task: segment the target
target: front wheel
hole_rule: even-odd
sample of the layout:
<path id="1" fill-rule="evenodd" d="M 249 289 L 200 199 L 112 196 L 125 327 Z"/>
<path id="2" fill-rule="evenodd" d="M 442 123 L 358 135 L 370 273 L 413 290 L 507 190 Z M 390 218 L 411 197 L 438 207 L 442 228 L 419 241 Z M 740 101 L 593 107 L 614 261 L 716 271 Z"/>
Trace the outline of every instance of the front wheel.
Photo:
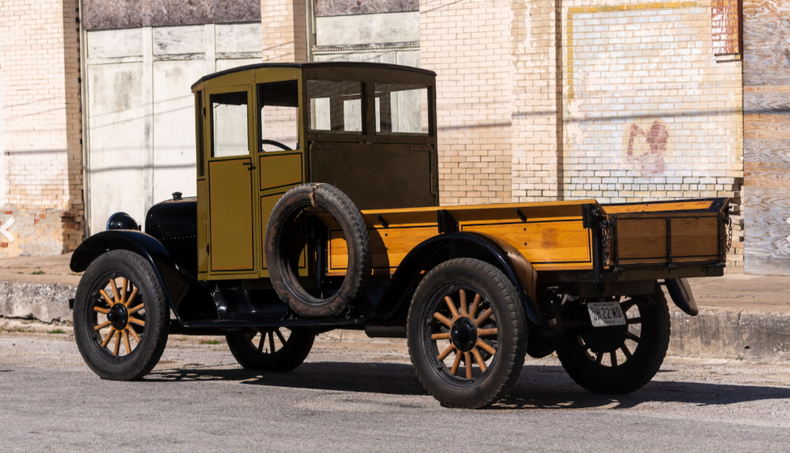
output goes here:
<path id="1" fill-rule="evenodd" d="M 592 327 L 587 317 L 587 326 L 566 332 L 556 352 L 565 370 L 575 382 L 591 392 L 605 394 L 626 394 L 639 389 L 648 383 L 659 370 L 667 351 L 670 337 L 670 321 L 668 307 L 662 291 L 657 286 L 654 295 L 636 296 L 620 302 L 620 307 L 626 319 L 626 326 Z M 577 318 L 588 316 L 586 306 L 582 305 L 575 308 Z"/>
<path id="2" fill-rule="evenodd" d="M 149 372 L 158 362 L 165 348 L 168 336 L 169 311 L 165 295 L 149 262 L 141 256 L 128 251 L 118 250 L 104 253 L 88 267 L 81 279 L 76 292 L 73 315 L 75 337 L 79 350 L 87 365 L 103 379 L 122 380 L 137 380 Z"/>
<path id="3" fill-rule="evenodd" d="M 291 371 L 300 365 L 307 357 L 312 347 L 315 337 L 312 332 L 300 329 L 292 330 L 285 328 L 270 328 L 234 333 L 226 335 L 226 340 L 231 352 L 241 366 L 248 369 L 257 370 L 281 372 Z"/>
<path id="4" fill-rule="evenodd" d="M 447 407 L 476 408 L 488 406 L 503 397 L 518 377 L 524 362 L 526 347 L 526 321 L 522 304 L 515 287 L 500 270 L 488 263 L 476 259 L 460 258 L 444 262 L 427 273 L 415 292 L 407 319 L 407 337 L 410 356 L 417 376 L 428 392 Z"/>

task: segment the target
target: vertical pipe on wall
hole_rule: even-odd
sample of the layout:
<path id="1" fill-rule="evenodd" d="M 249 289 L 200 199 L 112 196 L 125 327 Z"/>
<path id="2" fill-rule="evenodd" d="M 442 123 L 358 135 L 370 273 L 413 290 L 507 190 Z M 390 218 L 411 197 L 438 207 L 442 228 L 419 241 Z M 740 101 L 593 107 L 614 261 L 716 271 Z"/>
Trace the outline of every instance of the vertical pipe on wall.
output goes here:
<path id="1" fill-rule="evenodd" d="M 211 74 L 216 72 L 216 30 L 214 24 L 204 24 L 205 36 L 205 52 L 206 74 Z"/>
<path id="2" fill-rule="evenodd" d="M 555 95 L 556 123 L 556 164 L 557 200 L 564 200 L 564 102 L 563 67 L 563 21 L 562 0 L 555 0 L 554 22 L 555 28 L 555 83 L 556 91 Z"/>
<path id="3" fill-rule="evenodd" d="M 79 49 L 80 61 L 80 87 L 81 115 L 82 126 L 81 129 L 81 140 L 83 187 L 83 240 L 93 234 L 90 227 L 91 209 L 90 184 L 90 176 L 88 170 L 90 167 L 90 159 L 88 148 L 90 130 L 89 115 L 88 90 L 87 75 L 88 77 L 87 64 L 87 33 L 83 26 L 83 0 L 78 0 L 79 35 L 80 43 Z"/>
<path id="4" fill-rule="evenodd" d="M 144 173 L 144 186 L 143 190 L 145 199 L 144 212 L 147 212 L 150 207 L 154 204 L 154 166 L 155 162 L 154 149 L 154 94 L 153 85 L 154 81 L 153 60 L 153 27 L 142 27 L 142 56 L 143 60 L 142 69 L 143 124 L 144 129 L 143 144 L 143 150 L 145 158 Z"/>
<path id="5" fill-rule="evenodd" d="M 306 23 L 307 61 L 314 61 L 313 50 L 316 41 L 315 28 L 315 0 L 305 0 L 307 9 L 305 16 Z"/>

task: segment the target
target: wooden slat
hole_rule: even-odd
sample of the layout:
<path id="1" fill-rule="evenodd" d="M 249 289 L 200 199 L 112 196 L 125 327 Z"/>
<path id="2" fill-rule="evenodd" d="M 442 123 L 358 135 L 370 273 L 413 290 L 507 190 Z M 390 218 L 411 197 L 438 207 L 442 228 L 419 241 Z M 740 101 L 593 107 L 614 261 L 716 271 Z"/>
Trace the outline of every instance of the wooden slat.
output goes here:
<path id="1" fill-rule="evenodd" d="M 790 13 L 790 7 L 786 0 L 744 0 L 743 8 L 744 53 L 743 76 L 744 85 L 748 86 L 757 85 L 790 85 L 790 73 L 787 69 L 785 52 L 786 48 L 786 36 L 790 35 L 790 25 L 786 19 Z"/>
<path id="2" fill-rule="evenodd" d="M 785 221 L 790 215 L 790 188 L 747 187 L 744 191 L 744 219 L 747 238 L 744 251 L 745 269 L 747 273 L 770 275 L 790 275 L 790 243 L 787 239 L 790 234 L 790 225 Z"/>
<path id="3" fill-rule="evenodd" d="M 744 184 L 749 187 L 767 187 L 790 188 L 790 170 L 785 168 L 768 165 L 751 163 L 744 163 L 744 176 L 748 184 Z"/>
<path id="4" fill-rule="evenodd" d="M 581 209 L 584 204 L 597 204 L 596 200 L 576 200 L 572 201 L 543 202 L 456 206 L 369 210 L 361 211 L 366 218 L 370 219 L 371 225 L 380 224 L 374 215 L 379 214 L 389 225 L 397 225 L 436 222 L 436 210 L 447 210 L 457 221 L 464 222 L 481 221 L 495 219 L 520 221 L 520 218 L 513 209 L 518 209 L 529 219 L 547 218 L 578 217 L 582 215 Z"/>
<path id="5" fill-rule="evenodd" d="M 790 139 L 778 140 L 744 139 L 744 163 L 772 164 L 778 165 L 790 170 L 790 153 L 786 152 L 790 149 Z"/>
<path id="6" fill-rule="evenodd" d="M 570 215 L 576 215 L 574 209 L 584 204 L 597 204 L 597 201 L 593 199 L 585 200 L 560 201 L 548 202 L 518 203 L 492 204 L 466 205 L 434 207 L 401 208 L 393 209 L 365 210 L 363 213 L 371 213 L 388 214 L 401 213 L 424 212 L 434 212 L 439 209 L 444 209 L 450 211 L 458 211 L 488 209 L 512 209 L 518 207 L 525 209 L 532 209 L 539 210 L 545 208 L 550 208 L 550 214 L 557 217 L 563 208 L 569 208 Z"/>
<path id="7" fill-rule="evenodd" d="M 706 200 L 695 200 L 693 201 L 684 201 L 673 203 L 638 203 L 623 205 L 603 205 L 604 211 L 608 214 L 635 213 L 644 212 L 678 211 L 687 210 L 709 210 L 714 201 Z"/>
<path id="8" fill-rule="evenodd" d="M 779 140 L 790 139 L 790 115 L 775 115 L 754 114 L 750 115 L 744 115 L 744 139 L 777 139 Z"/>
<path id="9" fill-rule="evenodd" d="M 640 258 L 638 259 L 621 260 L 619 263 L 620 266 L 626 266 L 633 265 L 642 266 L 652 264 L 660 264 L 664 265 L 668 262 L 665 258 L 651 259 Z M 718 257 L 708 256 L 710 257 L 680 257 L 672 260 L 674 264 L 685 263 L 713 264 L 718 261 Z"/>
<path id="10" fill-rule="evenodd" d="M 744 109 L 744 114 L 750 115 L 755 114 L 774 114 L 785 115 L 790 113 L 790 86 L 769 86 L 770 89 L 763 89 L 766 87 L 755 87 L 761 90 L 745 90 L 743 97 Z"/>
<path id="11" fill-rule="evenodd" d="M 745 99 L 746 97 L 746 93 L 752 94 L 755 93 L 790 93 L 790 85 L 757 85 L 753 86 L 744 86 Z M 744 103 L 744 108 L 748 107 Z"/>

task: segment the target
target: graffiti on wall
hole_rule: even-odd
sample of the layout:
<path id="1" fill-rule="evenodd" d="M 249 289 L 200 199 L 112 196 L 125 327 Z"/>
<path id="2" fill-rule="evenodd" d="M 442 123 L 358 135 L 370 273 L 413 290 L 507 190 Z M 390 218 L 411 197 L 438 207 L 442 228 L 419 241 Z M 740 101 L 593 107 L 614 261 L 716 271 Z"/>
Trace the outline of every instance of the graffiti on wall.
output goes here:
<path id="1" fill-rule="evenodd" d="M 666 124 L 659 119 L 649 121 L 633 121 L 627 126 L 624 137 L 624 144 L 625 160 L 629 167 L 640 172 L 642 177 L 662 176 L 666 169 L 666 159 L 668 155 L 670 140 L 670 134 Z"/>

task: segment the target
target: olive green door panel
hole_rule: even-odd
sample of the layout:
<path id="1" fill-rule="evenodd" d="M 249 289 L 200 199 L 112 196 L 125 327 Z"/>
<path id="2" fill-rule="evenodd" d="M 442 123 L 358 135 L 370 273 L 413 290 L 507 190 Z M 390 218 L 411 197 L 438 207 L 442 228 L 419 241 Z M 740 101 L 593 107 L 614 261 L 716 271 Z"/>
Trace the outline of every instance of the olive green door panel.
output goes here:
<path id="1" fill-rule="evenodd" d="M 250 161 L 248 157 L 238 159 L 209 162 L 210 208 L 210 238 L 211 244 L 210 253 L 211 271 L 254 271 L 253 205 Z"/>
<path id="2" fill-rule="evenodd" d="M 409 145 L 357 144 L 335 143 L 326 148 L 317 144 L 310 153 L 311 181 L 329 183 L 337 183 L 337 187 L 347 194 L 359 209 L 377 209 L 411 207 L 432 206 L 438 205 L 437 192 L 433 186 L 432 146 L 424 146 L 417 149 Z"/>
<path id="3" fill-rule="evenodd" d="M 209 243 L 207 236 L 207 223 L 208 215 L 207 208 L 206 183 L 205 179 L 200 179 L 197 183 L 197 238 L 198 248 L 197 252 L 198 256 L 198 273 L 204 276 L 208 271 L 208 261 L 207 246 Z"/>
<path id="4" fill-rule="evenodd" d="M 279 193 L 277 194 L 261 197 L 261 204 L 260 202 L 262 216 L 261 223 L 261 243 L 264 244 L 264 250 L 265 248 L 265 237 L 267 224 L 272 211 L 278 200 L 282 197 L 283 193 Z M 262 257 L 263 269 L 267 269 L 265 254 L 264 252 Z"/>
<path id="5" fill-rule="evenodd" d="M 260 191 L 273 189 L 286 186 L 292 186 L 302 183 L 302 154 L 300 152 L 293 154 L 285 154 L 279 153 L 272 155 L 263 154 L 259 156 L 260 180 Z"/>

